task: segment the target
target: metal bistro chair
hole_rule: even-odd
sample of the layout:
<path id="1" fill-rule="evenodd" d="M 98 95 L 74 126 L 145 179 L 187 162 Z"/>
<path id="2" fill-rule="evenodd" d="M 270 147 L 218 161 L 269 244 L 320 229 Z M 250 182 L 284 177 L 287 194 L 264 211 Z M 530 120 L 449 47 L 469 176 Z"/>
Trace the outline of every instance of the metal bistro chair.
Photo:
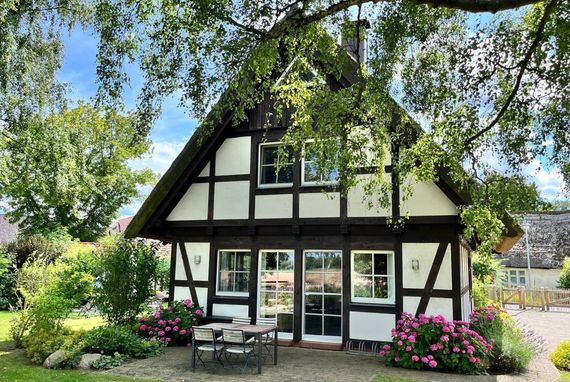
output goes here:
<path id="1" fill-rule="evenodd" d="M 252 320 L 251 319 L 250 317 L 236 317 L 232 318 L 232 324 L 239 324 L 250 325 Z M 255 341 L 255 337 L 253 336 L 248 338 L 247 337 L 246 343 L 251 344 Z M 221 337 L 217 340 L 221 341 Z"/>
<path id="2" fill-rule="evenodd" d="M 272 348 L 274 344 L 274 334 L 275 333 L 271 332 L 264 335 L 261 340 L 263 345 L 269 356 L 273 359 L 273 350 Z M 277 318 L 258 318 L 256 322 L 257 325 L 272 326 L 277 326 Z"/>
<path id="3" fill-rule="evenodd" d="M 240 370 L 244 371 L 247 369 L 250 358 L 255 358 L 254 348 L 252 344 L 256 341 L 246 340 L 243 330 L 231 329 L 222 329 L 224 352 L 227 361 L 230 366 L 232 366 L 230 358 L 233 354 L 239 355 L 240 354 L 244 356 L 245 360 L 244 367 Z"/>
<path id="4" fill-rule="evenodd" d="M 219 343 L 216 339 L 214 330 L 212 328 L 208 328 L 192 327 L 192 340 L 195 341 L 194 349 L 195 349 L 197 358 L 205 368 L 206 366 L 202 357 L 203 352 L 209 352 L 213 353 L 213 359 L 217 360 L 223 367 L 223 363 L 221 358 L 224 348 L 223 344 Z"/>

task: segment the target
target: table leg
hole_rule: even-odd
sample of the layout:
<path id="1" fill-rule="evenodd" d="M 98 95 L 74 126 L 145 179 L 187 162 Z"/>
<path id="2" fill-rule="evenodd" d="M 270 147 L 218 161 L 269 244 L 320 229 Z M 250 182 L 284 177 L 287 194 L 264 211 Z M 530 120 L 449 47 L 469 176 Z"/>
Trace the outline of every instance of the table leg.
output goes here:
<path id="1" fill-rule="evenodd" d="M 196 367 L 196 344 L 194 340 L 192 340 L 192 368 L 195 369 Z"/>
<path id="2" fill-rule="evenodd" d="M 274 334 L 274 358 L 273 356 L 274 361 L 274 365 L 277 365 L 278 353 L 278 329 L 275 329 Z"/>
<path id="3" fill-rule="evenodd" d="M 257 333 L 256 338 L 258 346 L 257 353 L 257 373 L 260 374 L 261 374 L 262 366 L 262 354 L 263 356 L 262 350 L 263 352 L 262 345 L 262 335 Z"/>

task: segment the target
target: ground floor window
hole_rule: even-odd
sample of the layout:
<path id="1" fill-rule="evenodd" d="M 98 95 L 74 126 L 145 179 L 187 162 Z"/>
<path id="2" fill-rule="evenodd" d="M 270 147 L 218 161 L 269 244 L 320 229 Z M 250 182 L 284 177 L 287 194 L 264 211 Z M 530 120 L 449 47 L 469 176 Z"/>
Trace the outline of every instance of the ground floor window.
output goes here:
<path id="1" fill-rule="evenodd" d="M 511 269 L 506 271 L 506 281 L 507 287 L 511 287 L 513 288 L 527 286 L 527 273 L 525 269 Z"/>
<path id="2" fill-rule="evenodd" d="M 279 327 L 281 332 L 288 333 L 293 333 L 294 309 L 294 251 L 290 250 L 261 250 L 259 254 L 259 287 L 258 314 L 260 318 L 275 318 Z"/>
<path id="3" fill-rule="evenodd" d="M 387 251 L 353 251 L 351 254 L 352 283 L 351 288 L 353 302 L 374 303 L 386 303 L 390 304 L 394 303 L 394 265 L 393 252 Z"/>
<path id="4" fill-rule="evenodd" d="M 249 275 L 251 264 L 251 252 L 248 250 L 218 250 L 218 267 L 217 290 L 217 295 L 249 296 Z"/>

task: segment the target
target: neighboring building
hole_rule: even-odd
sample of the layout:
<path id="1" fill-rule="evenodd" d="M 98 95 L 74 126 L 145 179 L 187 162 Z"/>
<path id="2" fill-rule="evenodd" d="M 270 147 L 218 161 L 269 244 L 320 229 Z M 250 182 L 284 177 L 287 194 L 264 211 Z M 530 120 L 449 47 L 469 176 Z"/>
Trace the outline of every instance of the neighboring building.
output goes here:
<path id="1" fill-rule="evenodd" d="M 17 224 L 10 223 L 4 215 L 0 215 L 0 244 L 8 242 L 13 240 L 17 237 L 19 230 Z"/>
<path id="2" fill-rule="evenodd" d="M 416 183 L 414 195 L 403 202 L 395 191 L 390 210 L 368 209 L 362 186 L 351 190 L 344 199 L 335 186 L 314 181 L 311 177 L 310 161 L 306 158 L 297 159 L 276 176 L 274 154 L 289 123 L 290 111 L 286 111 L 281 121 L 267 120 L 273 105 L 267 99 L 250 111 L 248 121 L 234 126 L 231 111 L 226 109 L 219 124 L 212 130 L 207 124 L 201 125 L 151 193 L 127 228 L 126 237 L 136 236 L 173 242 L 170 296 L 177 300 L 189 298 L 204 306 L 209 320 L 226 320 L 232 317 L 275 317 L 282 331 L 281 338 L 316 346 L 324 343 L 341 345 L 350 339 L 359 340 L 390 341 L 391 331 L 402 312 L 441 314 L 450 319 L 467 319 L 472 307 L 471 297 L 470 246 L 461 238 L 463 227 L 459 222 L 458 206 L 470 204 L 470 198 L 456 188 L 443 170 L 437 183 Z M 354 66 L 340 79 L 329 78 L 332 87 L 355 81 Z M 387 216 L 410 216 L 403 228 L 394 228 L 387 224 Z M 520 231 L 512 225 L 510 236 L 503 241 L 502 248 L 507 249 L 520 237 Z M 385 164 L 387 176 L 391 176 L 392 163 L 390 157 Z M 363 168 L 362 177 L 369 176 Z"/>
<path id="3" fill-rule="evenodd" d="M 132 220 L 133 218 L 132 216 L 128 217 L 122 218 L 114 222 L 109 229 L 109 235 L 120 234 L 124 234 L 126 229 Z M 161 242 L 157 249 L 158 256 L 167 258 L 170 257 L 171 251 L 171 244 L 167 243 Z M 155 242 L 154 240 L 151 242 Z"/>
<path id="4" fill-rule="evenodd" d="M 496 258 L 503 260 L 502 264 L 506 267 L 505 285 L 511 287 L 556 288 L 565 257 L 570 255 L 570 211 L 549 212 L 530 213 L 522 217 L 521 225 L 524 229 L 527 237 L 523 236 L 509 251 L 496 255 Z M 528 268 L 527 249 L 528 240 L 528 252 L 530 259 L 530 272 Z"/>

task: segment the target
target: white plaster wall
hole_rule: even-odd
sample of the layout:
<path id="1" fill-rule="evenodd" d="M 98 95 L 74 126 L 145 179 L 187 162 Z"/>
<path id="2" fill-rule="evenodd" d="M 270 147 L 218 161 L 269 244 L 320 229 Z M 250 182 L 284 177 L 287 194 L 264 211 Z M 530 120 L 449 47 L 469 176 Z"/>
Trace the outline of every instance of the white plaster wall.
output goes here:
<path id="1" fill-rule="evenodd" d="M 465 321 L 469 321 L 469 317 L 472 311 L 472 301 L 470 293 L 469 292 L 464 294 L 461 298 L 462 304 L 462 320 Z"/>
<path id="2" fill-rule="evenodd" d="M 299 196 L 299 218 L 325 217 L 340 217 L 340 193 L 327 193 L 319 192 L 317 193 L 301 193 Z"/>
<path id="3" fill-rule="evenodd" d="M 460 282 L 462 289 L 470 284 L 469 283 L 469 264 L 468 260 L 469 256 L 469 253 L 465 247 L 461 246 L 460 247 L 460 266 L 461 270 L 460 277 Z"/>
<path id="4" fill-rule="evenodd" d="M 349 318 L 350 336 L 351 339 L 355 339 L 379 341 L 391 341 L 391 329 L 395 327 L 396 319 L 394 314 L 386 314 L 362 312 L 350 312 Z"/>
<path id="5" fill-rule="evenodd" d="M 403 288 L 424 289 L 439 245 L 439 243 L 402 243 Z M 448 245 L 433 289 L 444 289 L 448 290 L 452 289 L 451 249 Z M 417 259 L 419 262 L 419 270 L 412 270 L 412 259 Z"/>
<path id="6" fill-rule="evenodd" d="M 166 220 L 169 221 L 198 220 L 206 220 L 208 213 L 208 183 L 196 183 L 191 185 L 187 191 L 174 208 L 169 215 Z"/>
<path id="7" fill-rule="evenodd" d="M 415 183 L 411 177 L 405 180 L 400 193 L 401 211 L 401 215 L 418 216 L 442 216 L 457 215 L 458 211 L 455 205 L 439 188 L 434 182 L 423 182 Z M 405 192 L 404 187 L 410 185 L 414 188 L 412 195 L 408 195 L 405 201 L 404 196 Z"/>
<path id="8" fill-rule="evenodd" d="M 198 177 L 208 177 L 210 172 L 210 162 L 208 162 L 204 167 L 200 173 L 199 173 Z"/>
<path id="9" fill-rule="evenodd" d="M 451 320 L 453 319 L 453 303 L 452 299 L 446 298 L 439 298 L 431 297 L 428 304 L 425 314 L 428 316 L 433 315 L 443 315 L 446 319 Z M 403 311 L 415 315 L 418 305 L 420 301 L 420 297 L 408 296 L 403 296 Z"/>
<path id="10" fill-rule="evenodd" d="M 221 304 L 220 304 L 213 304 L 213 310 L 212 315 L 216 316 L 231 317 L 249 317 L 249 307 L 246 305 Z"/>
<path id="11" fill-rule="evenodd" d="M 280 218 L 292 218 L 292 207 L 293 201 L 292 194 L 281 194 L 277 195 L 257 195 L 255 198 L 255 219 Z"/>
<path id="12" fill-rule="evenodd" d="M 250 168 L 251 142 L 251 137 L 247 136 L 246 137 L 228 138 L 224 140 L 224 141 L 216 153 L 215 175 L 229 175 L 250 174 Z"/>
<path id="13" fill-rule="evenodd" d="M 378 200 L 373 197 L 367 196 L 363 187 L 369 182 L 371 175 L 359 175 L 357 185 L 349 190 L 347 197 L 347 213 L 348 217 L 383 217 L 391 215 L 391 205 L 387 208 L 383 208 L 379 206 Z M 385 174 L 385 178 L 386 182 L 391 182 L 391 174 Z M 372 202 L 372 208 L 368 207 L 369 202 Z M 390 196 L 388 200 L 392 200 Z"/>
<path id="14" fill-rule="evenodd" d="M 207 304 L 208 288 L 197 287 L 196 292 L 198 300 L 199 305 L 203 307 L 206 316 L 208 314 L 207 309 Z M 191 294 L 189 288 L 187 287 L 176 286 L 174 290 L 174 300 L 177 301 L 188 299 L 191 299 Z"/>
<path id="15" fill-rule="evenodd" d="M 247 219 L 249 212 L 249 181 L 237 181 L 235 182 L 216 182 L 214 192 L 214 219 Z"/>
<path id="16" fill-rule="evenodd" d="M 209 254 L 210 244 L 206 242 L 204 243 L 186 243 L 185 245 L 192 274 L 194 281 L 208 281 L 209 261 Z M 176 280 L 187 280 L 182 257 L 182 252 L 179 245 L 177 249 L 176 270 Z M 200 264 L 195 264 L 195 257 L 200 256 Z"/>

